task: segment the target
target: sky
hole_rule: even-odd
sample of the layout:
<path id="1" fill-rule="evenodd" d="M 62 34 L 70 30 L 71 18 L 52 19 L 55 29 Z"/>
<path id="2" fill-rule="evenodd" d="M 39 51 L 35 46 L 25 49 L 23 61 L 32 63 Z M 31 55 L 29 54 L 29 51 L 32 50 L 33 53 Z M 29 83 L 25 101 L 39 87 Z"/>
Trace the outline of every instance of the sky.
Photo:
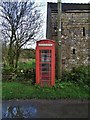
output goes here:
<path id="1" fill-rule="evenodd" d="M 42 4 L 43 6 L 43 8 L 41 8 L 44 16 L 43 30 L 43 38 L 41 39 L 46 39 L 46 28 L 47 14 L 47 2 L 51 2 L 56 3 L 58 1 L 56 0 L 36 0 L 34 1 L 38 4 Z M 62 3 L 89 3 L 90 1 L 90 0 L 61 0 Z M 35 48 L 36 44 L 35 45 L 34 43 L 33 48 Z"/>

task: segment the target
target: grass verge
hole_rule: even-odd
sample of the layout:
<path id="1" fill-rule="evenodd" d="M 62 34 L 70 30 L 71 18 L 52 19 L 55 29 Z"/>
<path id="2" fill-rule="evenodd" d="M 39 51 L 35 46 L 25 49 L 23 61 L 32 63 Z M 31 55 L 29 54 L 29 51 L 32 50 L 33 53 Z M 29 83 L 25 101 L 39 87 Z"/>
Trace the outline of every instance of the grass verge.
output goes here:
<path id="1" fill-rule="evenodd" d="M 47 86 L 43 87 L 43 88 L 38 85 L 34 85 L 17 82 L 3 82 L 2 85 L 2 98 L 3 100 L 16 99 L 60 99 L 64 98 L 65 100 L 65 98 L 76 99 L 90 99 L 89 92 L 89 91 L 88 87 L 79 86 L 79 85 L 74 83 L 68 82 L 66 82 L 56 83 L 54 87 L 49 87 Z"/>

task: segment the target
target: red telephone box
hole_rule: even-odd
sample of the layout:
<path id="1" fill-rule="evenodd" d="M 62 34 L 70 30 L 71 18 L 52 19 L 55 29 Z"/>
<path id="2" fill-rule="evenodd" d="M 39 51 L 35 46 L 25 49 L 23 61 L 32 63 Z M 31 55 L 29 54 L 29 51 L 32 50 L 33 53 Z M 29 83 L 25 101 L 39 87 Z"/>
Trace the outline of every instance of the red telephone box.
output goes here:
<path id="1" fill-rule="evenodd" d="M 37 41 L 36 46 L 36 84 L 40 84 L 42 86 L 46 85 L 45 84 L 53 86 L 55 83 L 55 41 L 51 40 L 39 40 L 41 41 Z"/>

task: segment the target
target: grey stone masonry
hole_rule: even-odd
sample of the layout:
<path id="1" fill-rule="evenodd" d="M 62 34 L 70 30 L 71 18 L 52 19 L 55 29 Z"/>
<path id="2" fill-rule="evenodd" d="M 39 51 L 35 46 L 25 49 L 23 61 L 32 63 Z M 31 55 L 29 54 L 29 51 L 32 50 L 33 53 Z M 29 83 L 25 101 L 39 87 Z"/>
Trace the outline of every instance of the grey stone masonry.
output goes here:
<path id="1" fill-rule="evenodd" d="M 63 69 L 71 69 L 72 67 L 76 67 L 82 65 L 88 65 L 88 61 L 89 57 L 88 53 L 89 49 L 89 43 L 88 45 L 90 35 L 89 31 L 90 33 L 89 25 L 90 27 L 90 22 L 89 18 L 90 12 L 89 8 L 88 10 L 83 10 L 85 9 L 81 10 L 75 9 L 76 10 L 72 10 L 62 11 L 61 20 L 61 30 L 62 38 L 61 36 L 62 44 L 62 59 Z M 49 22 L 49 20 L 46 21 L 50 23 L 47 23 L 47 25 L 50 25 L 46 28 L 49 29 L 47 28 L 51 29 L 46 31 L 51 33 L 47 33 L 47 38 L 56 40 L 57 38 L 57 26 L 58 22 L 57 17 L 58 19 L 57 15 L 58 17 L 57 11 L 53 10 L 54 11 L 50 11 L 52 12 L 48 14 L 50 14 L 49 17 L 51 17 Z M 82 4 L 81 5 L 82 7 Z"/>

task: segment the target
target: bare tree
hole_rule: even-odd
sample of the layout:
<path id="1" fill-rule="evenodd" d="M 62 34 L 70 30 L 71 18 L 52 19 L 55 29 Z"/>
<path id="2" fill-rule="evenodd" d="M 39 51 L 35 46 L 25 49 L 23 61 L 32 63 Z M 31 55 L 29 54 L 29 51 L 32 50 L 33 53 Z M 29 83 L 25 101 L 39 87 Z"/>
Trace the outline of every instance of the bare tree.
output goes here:
<path id="1" fill-rule="evenodd" d="M 10 66 L 17 68 L 17 65 L 20 54 L 20 51 L 23 46 L 29 42 L 31 43 L 32 42 L 36 41 L 37 35 L 40 34 L 40 30 L 42 26 L 43 21 L 42 20 L 42 15 L 39 8 L 35 4 L 35 2 L 31 2 L 31 0 L 27 0 L 29 1 L 21 2 L 2 2 L 0 6 L 1 16 L 2 20 L 1 20 L 3 40 L 6 41 L 7 41 L 8 45 L 9 45 L 8 50 L 8 61 Z"/>

